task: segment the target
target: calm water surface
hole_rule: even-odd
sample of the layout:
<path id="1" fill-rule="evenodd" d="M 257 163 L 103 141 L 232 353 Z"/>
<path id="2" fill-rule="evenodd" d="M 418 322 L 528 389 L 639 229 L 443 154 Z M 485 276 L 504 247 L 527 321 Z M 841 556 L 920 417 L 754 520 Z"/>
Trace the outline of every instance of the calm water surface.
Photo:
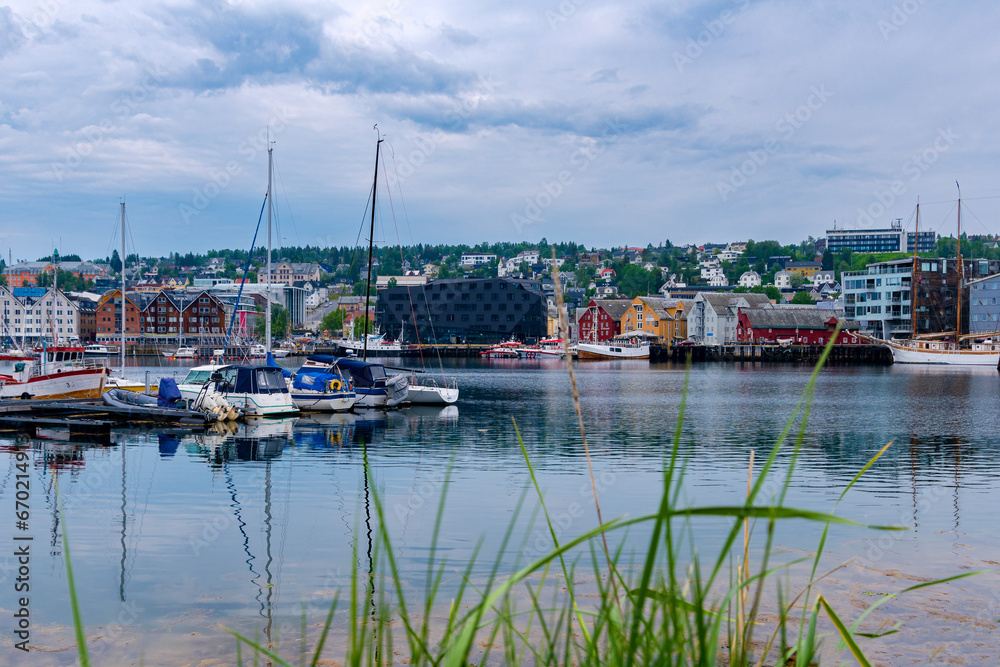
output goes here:
<path id="1" fill-rule="evenodd" d="M 353 572 L 367 572 L 372 493 L 379 495 L 408 596 L 419 600 L 438 503 L 448 494 L 437 554 L 450 562 L 441 600 L 447 601 L 476 546 L 482 544 L 475 578 L 486 576 L 530 480 L 514 428 L 515 421 L 563 538 L 595 526 L 592 495 L 565 368 L 551 361 L 446 361 L 445 374 L 458 380 L 462 393 L 457 406 L 265 421 L 239 426 L 235 433 L 121 431 L 112 446 L 90 446 L 0 433 L 0 573 L 0 664 L 75 665 L 61 539 L 67 530 L 83 615 L 99 664 L 198 664 L 229 664 L 236 644 L 219 629 L 297 631 L 301 611 L 321 616 L 338 589 L 347 594 Z M 891 538 L 853 527 L 833 530 L 829 551 L 832 564 L 854 557 L 862 572 L 934 578 L 1000 563 L 997 532 L 1000 377 L 995 369 L 829 367 L 821 374 L 786 503 L 829 512 L 845 485 L 883 444 L 894 443 L 837 508 L 837 513 L 870 524 L 902 524 L 912 529 Z M 684 368 L 643 362 L 602 362 L 578 367 L 579 388 L 604 517 L 635 516 L 655 510 L 684 392 Z M 765 457 L 800 400 L 812 369 L 804 367 L 706 364 L 691 369 L 681 438 L 687 469 L 685 501 L 694 504 L 738 504 L 744 496 L 749 456 Z M 32 653 L 12 649 L 17 569 L 14 538 L 31 536 L 30 599 Z M 547 531 L 530 520 L 537 500 L 528 494 L 514 532 L 522 553 L 501 556 L 505 571 L 552 546 Z M 992 613 L 998 577 L 986 574 L 977 584 L 951 591 L 974 616 Z M 819 529 L 799 521 L 778 528 L 778 545 L 793 555 L 815 549 Z M 27 453 L 31 515 L 27 531 L 15 526 L 16 453 Z M 713 553 L 729 524 L 702 520 L 692 526 L 700 553 Z M 623 538 L 628 551 L 642 551 L 646 533 L 635 529 Z M 152 375 L 184 375 L 184 368 L 157 366 Z M 790 450 L 779 458 L 779 470 L 788 470 Z M 129 368 L 129 375 L 142 378 L 145 368 Z M 58 511 L 55 490 L 57 482 L 64 507 Z M 371 473 L 363 472 L 365 444 Z"/>

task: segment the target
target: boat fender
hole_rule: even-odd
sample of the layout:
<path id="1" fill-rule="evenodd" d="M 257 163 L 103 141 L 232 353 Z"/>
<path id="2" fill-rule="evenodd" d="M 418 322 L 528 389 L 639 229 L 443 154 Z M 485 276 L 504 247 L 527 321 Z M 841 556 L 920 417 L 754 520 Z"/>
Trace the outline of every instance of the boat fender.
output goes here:
<path id="1" fill-rule="evenodd" d="M 329 381 L 328 387 L 330 391 L 339 391 L 342 385 L 340 381 L 336 379 Z"/>

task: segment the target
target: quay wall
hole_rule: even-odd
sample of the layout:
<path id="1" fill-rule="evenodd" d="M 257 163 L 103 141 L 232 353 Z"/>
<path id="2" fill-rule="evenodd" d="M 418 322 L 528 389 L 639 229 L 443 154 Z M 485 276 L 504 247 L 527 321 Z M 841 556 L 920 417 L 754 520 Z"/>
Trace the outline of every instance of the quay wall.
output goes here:
<path id="1" fill-rule="evenodd" d="M 686 361 L 689 354 L 693 362 L 716 361 L 742 361 L 816 364 L 824 351 L 825 345 L 790 345 L 786 346 L 761 344 L 731 344 L 708 346 L 701 345 L 689 346 L 651 346 L 651 360 L 659 360 Z M 833 345 L 826 364 L 837 365 L 889 365 L 893 362 L 891 353 L 886 347 L 879 345 Z"/>

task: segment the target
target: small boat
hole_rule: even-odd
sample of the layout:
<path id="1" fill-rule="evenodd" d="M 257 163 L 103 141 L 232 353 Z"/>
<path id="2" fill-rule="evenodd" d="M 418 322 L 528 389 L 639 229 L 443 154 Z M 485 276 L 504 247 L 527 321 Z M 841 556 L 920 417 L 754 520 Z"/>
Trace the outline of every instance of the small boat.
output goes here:
<path id="1" fill-rule="evenodd" d="M 197 409 L 188 409 L 177 404 L 183 398 L 172 378 L 165 378 L 160 381 L 158 396 L 120 389 L 112 389 L 101 395 L 104 403 L 112 407 L 128 410 L 130 418 L 145 418 L 151 420 L 195 424 L 225 420 L 226 414 Z"/>
<path id="2" fill-rule="evenodd" d="M 45 399 L 74 398 L 100 398 L 106 373 L 106 368 L 95 360 L 86 360 L 83 346 L 52 346 L 37 351 L 35 355 L 17 351 L 0 354 L 0 398 Z"/>
<path id="3" fill-rule="evenodd" d="M 290 350 L 278 347 L 274 347 L 271 351 L 272 356 L 277 359 L 280 358 L 286 358 L 291 352 Z"/>
<path id="4" fill-rule="evenodd" d="M 250 358 L 265 358 L 267 355 L 267 349 L 264 345 L 260 344 L 254 344 L 249 347 L 248 356 Z"/>
<path id="5" fill-rule="evenodd" d="M 439 386 L 431 380 L 429 380 L 430 384 L 417 384 L 415 378 L 411 378 L 408 390 L 408 401 L 413 405 L 449 405 L 454 403 L 458 400 L 459 392 L 457 386 L 453 381 L 453 386 Z"/>
<path id="6" fill-rule="evenodd" d="M 106 346 L 101 344 L 89 344 L 84 347 L 84 354 L 88 356 L 110 356 L 114 355 L 118 352 L 110 349 Z"/>
<path id="7" fill-rule="evenodd" d="M 161 353 L 168 358 L 193 358 L 197 356 L 197 351 L 195 347 L 181 346 L 173 351 L 166 350 Z"/>
<path id="8" fill-rule="evenodd" d="M 298 410 L 294 404 L 281 369 L 263 365 L 229 365 L 209 364 L 191 368 L 186 376 L 178 386 L 185 400 L 194 401 L 194 406 L 208 397 L 224 400 L 247 416 L 273 416 L 298 414 Z"/>
<path id="9" fill-rule="evenodd" d="M 337 372 L 352 384 L 354 391 L 357 395 L 356 407 L 394 407 L 407 400 L 409 384 L 407 376 L 401 373 L 389 376 L 384 365 L 352 358 L 334 357 L 330 355 L 314 355 L 308 357 L 301 369 L 320 368 Z"/>
<path id="10" fill-rule="evenodd" d="M 642 332 L 633 332 L 615 337 L 606 343 L 587 343 L 581 342 L 576 345 L 578 360 L 638 359 L 648 359 L 650 355 L 650 346 L 648 342 L 642 339 L 646 334 Z"/>
<path id="11" fill-rule="evenodd" d="M 127 378 L 122 375 L 117 376 L 109 375 L 105 378 L 104 387 L 105 392 L 115 389 L 119 389 L 134 392 L 143 392 L 147 390 L 146 383 Z M 148 390 L 157 390 L 157 385 L 149 385 Z"/>
<path id="12" fill-rule="evenodd" d="M 290 379 L 292 399 L 295 406 L 301 410 L 328 412 L 341 412 L 350 410 L 358 400 L 358 396 L 352 389 L 349 382 L 337 370 L 317 367 L 302 367 Z"/>
<path id="13" fill-rule="evenodd" d="M 540 340 L 537 345 L 531 346 L 526 346 L 518 351 L 521 357 L 530 359 L 535 358 L 561 358 L 565 356 L 565 352 L 562 339 L 549 338 Z"/>
<path id="14" fill-rule="evenodd" d="M 520 342 L 512 339 L 480 352 L 480 356 L 484 358 L 501 359 L 514 359 L 522 357 L 521 351 L 525 346 Z"/>

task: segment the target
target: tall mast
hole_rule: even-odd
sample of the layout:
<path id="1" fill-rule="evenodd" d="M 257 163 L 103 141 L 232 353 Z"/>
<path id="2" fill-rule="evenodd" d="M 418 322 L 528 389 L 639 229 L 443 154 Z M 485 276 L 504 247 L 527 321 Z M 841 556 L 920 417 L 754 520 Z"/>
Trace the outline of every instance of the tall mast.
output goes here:
<path id="1" fill-rule="evenodd" d="M 368 267 L 366 279 L 364 323 L 364 334 L 363 359 L 365 362 L 367 358 L 368 336 L 368 327 L 369 323 L 368 318 L 370 295 L 372 261 L 375 215 L 375 210 L 377 187 L 377 175 L 379 156 L 379 148 L 383 140 L 377 136 L 375 167 L 372 195 L 372 205 L 368 257 Z M 377 133 L 377 123 L 375 127 Z"/>
<path id="2" fill-rule="evenodd" d="M 911 305 L 911 339 L 916 337 L 917 333 L 916 297 L 917 295 L 918 270 L 919 217 L 919 196 L 916 211 L 916 218 L 913 259 L 913 263 L 911 273 L 911 293 L 910 297 Z"/>
<path id="3" fill-rule="evenodd" d="M 125 361 L 125 349 L 126 295 L 125 262 L 125 204 L 123 200 L 121 203 L 121 234 L 122 238 L 121 273 L 121 347 L 120 351 L 121 367 L 122 374 L 124 375 Z"/>
<path id="4" fill-rule="evenodd" d="M 272 182 L 273 148 L 268 144 L 268 174 L 267 199 L 267 262 L 266 266 L 267 278 L 267 286 L 265 336 L 265 346 L 268 353 L 271 348 L 272 329 L 271 314 L 272 270 L 272 234 L 271 230 L 272 226 Z"/>
<path id="5" fill-rule="evenodd" d="M 957 314 L 956 331 L 956 347 L 961 335 L 961 317 L 962 295 L 964 280 L 964 265 L 961 252 L 961 193 L 959 184 L 956 180 L 959 196 L 958 200 L 957 231 L 957 246 L 958 278 L 957 301 L 957 306 L 956 310 Z"/>

